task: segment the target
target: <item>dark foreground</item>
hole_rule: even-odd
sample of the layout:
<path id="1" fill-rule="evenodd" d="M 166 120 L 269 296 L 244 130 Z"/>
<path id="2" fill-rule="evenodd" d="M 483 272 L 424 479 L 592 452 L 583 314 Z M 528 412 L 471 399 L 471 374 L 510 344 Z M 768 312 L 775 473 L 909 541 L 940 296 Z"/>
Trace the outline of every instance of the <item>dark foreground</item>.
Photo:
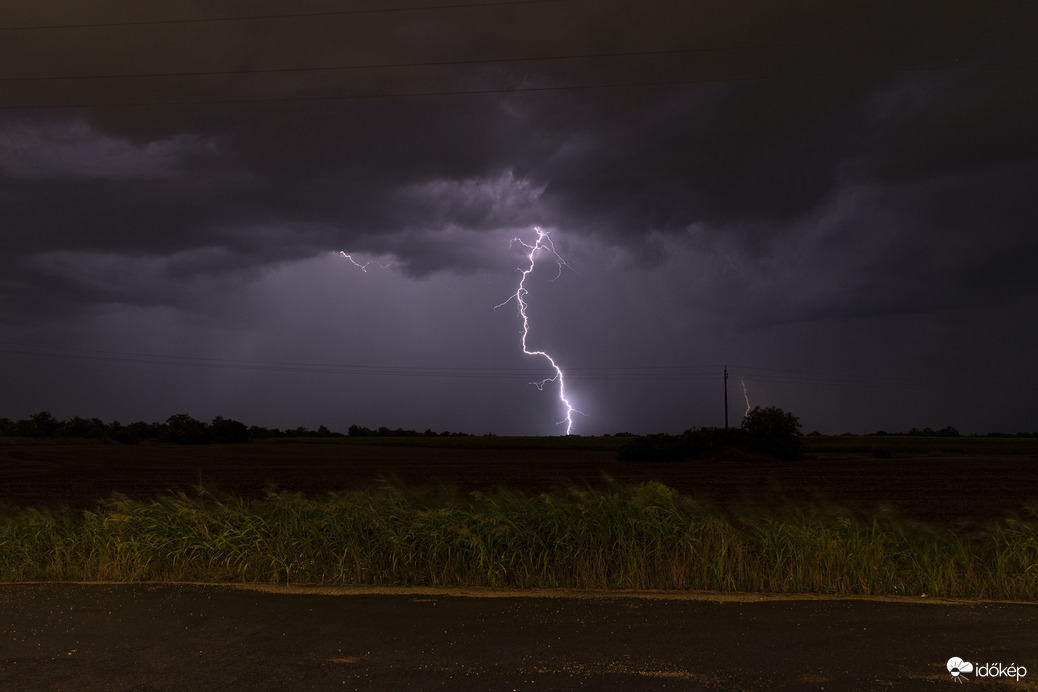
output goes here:
<path id="1" fill-rule="evenodd" d="M 956 683 L 945 666 L 953 655 L 978 663 L 1025 666 L 1029 672 L 1020 681 L 969 676 L 973 689 L 1038 690 L 1038 605 L 848 600 L 665 599 L 612 595 L 590 597 L 501 594 L 483 598 L 431 592 L 363 593 L 274 593 L 205 585 L 146 585 L 0 584 L 0 690 L 344 689 L 367 690 L 647 690 L 668 689 L 777 690 L 948 689 Z"/>

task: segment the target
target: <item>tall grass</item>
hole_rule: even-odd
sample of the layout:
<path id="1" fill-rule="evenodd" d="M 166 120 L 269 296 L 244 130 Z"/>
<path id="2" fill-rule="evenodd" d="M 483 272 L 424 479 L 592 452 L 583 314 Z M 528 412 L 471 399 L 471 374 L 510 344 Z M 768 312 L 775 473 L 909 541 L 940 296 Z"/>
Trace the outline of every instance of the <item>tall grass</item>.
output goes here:
<path id="1" fill-rule="evenodd" d="M 914 523 L 884 512 L 869 518 L 850 515 L 835 508 L 722 511 L 655 482 L 593 490 L 576 488 L 531 497 L 509 489 L 465 494 L 450 488 L 409 488 L 385 484 L 366 490 L 316 497 L 271 490 L 264 498 L 252 499 L 202 492 L 195 496 L 175 492 L 147 502 L 117 496 L 84 513 L 63 509 L 8 509 L 0 513 L 0 580 L 163 580 L 312 583 L 346 585 L 422 585 L 545 588 L 704 590 L 786 593 L 896 594 L 1038 600 L 1038 512 L 961 532 Z"/>

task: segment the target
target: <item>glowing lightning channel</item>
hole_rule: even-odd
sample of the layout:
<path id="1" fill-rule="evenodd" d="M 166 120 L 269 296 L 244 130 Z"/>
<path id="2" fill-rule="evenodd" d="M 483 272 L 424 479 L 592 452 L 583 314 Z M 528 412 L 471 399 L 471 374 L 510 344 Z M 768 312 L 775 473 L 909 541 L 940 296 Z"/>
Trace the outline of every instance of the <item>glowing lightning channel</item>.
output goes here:
<path id="1" fill-rule="evenodd" d="M 526 279 L 534 270 L 537 253 L 543 251 L 550 253 L 554 258 L 558 266 L 558 273 L 553 281 L 561 276 L 562 269 L 570 267 L 556 251 L 548 233 L 537 227 L 533 227 L 537 234 L 537 241 L 531 245 L 516 237 L 509 243 L 510 248 L 517 243 L 530 250 L 527 256 L 529 264 L 527 269 L 518 268 L 522 276 L 515 293 L 494 308 L 500 308 L 513 300 L 517 302 L 522 320 L 521 343 L 523 352 L 527 355 L 544 357 L 556 374 L 552 377 L 530 383 L 542 391 L 545 384 L 549 382 L 559 382 L 559 398 L 566 412 L 565 417 L 556 424 L 566 423 L 566 435 L 571 434 L 573 426 L 573 413 L 586 415 L 574 408 L 566 397 L 564 375 L 561 369 L 549 354 L 540 350 L 530 350 L 527 345 L 527 338 L 529 331 L 529 321 L 525 297 L 528 293 L 525 284 Z"/>
<path id="2" fill-rule="evenodd" d="M 746 405 L 746 411 L 744 417 L 750 413 L 751 409 L 750 401 L 749 400 L 745 380 L 740 380 L 742 387 L 743 392 Z"/>
<path id="3" fill-rule="evenodd" d="M 355 266 L 359 268 L 366 273 L 368 265 L 375 264 L 383 269 L 389 269 L 392 265 L 384 264 L 375 260 L 370 260 L 362 264 L 358 263 L 351 255 L 344 252 L 345 251 L 340 251 L 341 255 L 348 260 Z"/>

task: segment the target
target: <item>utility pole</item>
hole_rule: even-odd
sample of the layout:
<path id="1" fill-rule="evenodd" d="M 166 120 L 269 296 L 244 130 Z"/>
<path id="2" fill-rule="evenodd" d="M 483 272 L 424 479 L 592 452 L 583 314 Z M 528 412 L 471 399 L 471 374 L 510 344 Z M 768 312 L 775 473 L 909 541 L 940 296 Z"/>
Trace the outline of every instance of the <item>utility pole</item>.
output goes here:
<path id="1" fill-rule="evenodd" d="M 725 365 L 723 378 L 724 382 L 724 426 L 727 431 L 728 428 L 728 392 L 727 387 L 728 373 Z"/>

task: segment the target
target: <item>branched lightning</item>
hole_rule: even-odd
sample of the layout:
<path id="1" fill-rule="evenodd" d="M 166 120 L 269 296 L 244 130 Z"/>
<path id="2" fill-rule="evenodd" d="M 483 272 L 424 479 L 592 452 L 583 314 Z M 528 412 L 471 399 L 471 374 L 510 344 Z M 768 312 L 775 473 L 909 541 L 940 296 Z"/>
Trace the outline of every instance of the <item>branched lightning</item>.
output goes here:
<path id="1" fill-rule="evenodd" d="M 358 263 L 350 254 L 340 251 L 341 255 L 348 260 L 355 266 L 359 268 L 364 272 L 367 272 L 367 267 L 374 263 L 382 269 L 388 269 L 393 265 L 388 265 L 371 259 L 363 264 Z"/>
<path id="2" fill-rule="evenodd" d="M 566 435 L 571 434 L 573 427 L 573 413 L 584 414 L 575 408 L 566 397 L 563 371 L 549 354 L 540 350 L 529 350 L 527 343 L 529 331 L 529 320 L 525 298 L 528 292 L 524 282 L 534 269 L 538 252 L 548 252 L 557 263 L 558 273 L 553 281 L 561 276 L 563 268 L 570 267 L 556 251 L 548 233 L 538 227 L 533 227 L 537 234 L 537 240 L 532 246 L 519 238 L 515 238 L 509 243 L 510 248 L 517 243 L 530 251 L 526 256 L 529 263 L 526 269 L 518 268 L 521 276 L 516 292 L 505 301 L 495 306 L 495 310 L 515 300 L 522 320 L 521 341 L 522 350 L 526 355 L 539 356 L 547 360 L 554 372 L 554 376 L 530 383 L 542 391 L 547 382 L 559 382 L 559 399 L 565 410 L 565 416 L 556 425 L 566 424 Z"/>
<path id="3" fill-rule="evenodd" d="M 549 253 L 556 263 L 558 271 L 552 282 L 560 277 L 564 268 L 572 269 L 555 249 L 547 231 L 534 227 L 538 237 L 532 245 L 517 237 L 510 242 L 509 247 L 519 244 L 527 250 L 528 265 L 525 269 L 520 267 L 516 270 L 522 275 L 516 290 L 508 299 L 494 307 L 495 310 L 515 300 L 522 320 L 521 345 L 524 354 L 531 356 L 539 356 L 546 360 L 554 374 L 541 380 L 530 383 L 542 391 L 548 382 L 557 382 L 559 387 L 559 399 L 565 411 L 563 419 L 557 422 L 557 426 L 565 423 L 567 435 L 573 433 L 573 414 L 586 415 L 574 407 L 566 397 L 564 373 L 554 359 L 544 350 L 531 350 L 527 342 L 530 326 L 525 297 L 529 294 L 525 284 L 527 278 L 535 269 L 538 253 L 545 252 Z M 374 264 L 383 269 L 390 269 L 391 265 L 372 260 L 362 263 L 355 260 L 351 254 L 340 251 L 342 256 L 361 271 L 366 273 L 369 266 Z"/>

